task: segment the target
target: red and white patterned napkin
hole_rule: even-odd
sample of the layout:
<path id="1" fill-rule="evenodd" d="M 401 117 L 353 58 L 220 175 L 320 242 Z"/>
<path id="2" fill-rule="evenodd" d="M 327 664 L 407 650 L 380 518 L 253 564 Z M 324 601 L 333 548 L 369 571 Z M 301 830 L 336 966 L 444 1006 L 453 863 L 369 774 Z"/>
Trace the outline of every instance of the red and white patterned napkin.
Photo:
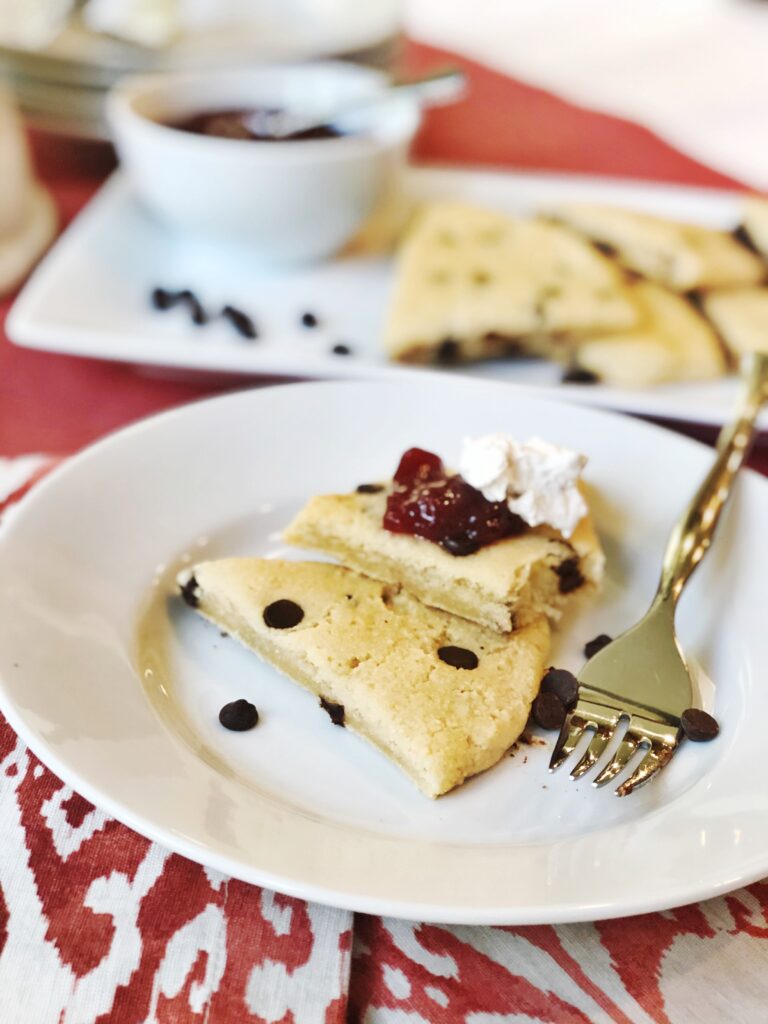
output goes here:
<path id="1" fill-rule="evenodd" d="M 222 876 L 152 844 L 99 811 L 61 782 L 33 756 L 0 715 L 0 1024 L 460 1024 L 699 1024 L 768 1020 L 768 881 L 725 897 L 663 913 L 598 923 L 512 928 L 435 926 L 367 917 L 303 902 Z M 37 456 L 22 460 L 0 460 L 0 511 L 4 514 L 56 460 Z"/>

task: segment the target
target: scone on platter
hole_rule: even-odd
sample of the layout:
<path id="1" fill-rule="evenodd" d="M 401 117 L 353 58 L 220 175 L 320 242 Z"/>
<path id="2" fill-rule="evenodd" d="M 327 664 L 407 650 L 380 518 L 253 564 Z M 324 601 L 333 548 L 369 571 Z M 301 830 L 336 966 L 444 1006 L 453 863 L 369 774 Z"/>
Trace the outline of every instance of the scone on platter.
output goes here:
<path id="1" fill-rule="evenodd" d="M 414 448 L 405 453 L 392 481 L 362 485 L 353 493 L 314 496 L 283 533 L 287 542 L 329 555 L 361 573 L 389 583 L 400 584 L 425 603 L 503 633 L 545 616 L 555 621 L 573 597 L 600 584 L 605 559 L 578 479 L 584 460 L 572 452 L 536 441 L 517 447 L 501 434 L 466 442 L 462 465 L 465 477 L 448 472 L 437 455 Z"/>
<path id="2" fill-rule="evenodd" d="M 751 353 L 768 351 L 768 288 L 747 287 L 714 291 L 703 296 L 702 300 L 705 311 L 725 342 L 735 355 L 739 356 Z"/>
<path id="3" fill-rule="evenodd" d="M 741 233 L 745 234 L 748 242 L 758 250 L 764 259 L 768 260 L 768 199 L 756 196 L 751 196 L 745 201 Z"/>
<path id="4" fill-rule="evenodd" d="M 766 276 L 766 268 L 761 258 L 729 233 L 697 225 L 687 224 L 617 207 L 588 204 L 566 204 L 554 208 L 551 213 L 558 223 L 563 223 L 578 231 L 616 257 L 626 268 L 678 291 L 760 283 Z"/>
<path id="5" fill-rule="evenodd" d="M 394 289 L 384 340 L 386 352 L 394 360 L 416 363 L 451 363 L 524 353 L 566 359 L 576 335 L 626 328 L 636 323 L 639 315 L 624 283 L 622 271 L 577 234 L 556 224 L 507 216 L 458 202 L 439 202 L 423 208 L 407 234 L 398 255 Z"/>
<path id="6" fill-rule="evenodd" d="M 335 722 L 353 729 L 395 761 L 427 796 L 435 798 L 496 763 L 522 732 L 547 664 L 550 628 L 542 616 L 511 633 L 503 634 L 422 604 L 399 587 L 382 584 L 338 565 L 245 558 L 234 558 L 200 563 L 179 576 L 183 597 L 202 615 L 319 697 Z"/>
<path id="7" fill-rule="evenodd" d="M 579 342 L 575 356 L 575 364 L 609 385 L 620 387 L 645 387 L 674 380 L 709 380 L 720 376 L 728 370 L 726 356 L 717 334 L 710 324 L 686 298 L 654 282 L 638 280 L 632 287 L 633 294 L 642 312 L 642 319 L 638 325 L 626 331 L 597 335 Z"/>

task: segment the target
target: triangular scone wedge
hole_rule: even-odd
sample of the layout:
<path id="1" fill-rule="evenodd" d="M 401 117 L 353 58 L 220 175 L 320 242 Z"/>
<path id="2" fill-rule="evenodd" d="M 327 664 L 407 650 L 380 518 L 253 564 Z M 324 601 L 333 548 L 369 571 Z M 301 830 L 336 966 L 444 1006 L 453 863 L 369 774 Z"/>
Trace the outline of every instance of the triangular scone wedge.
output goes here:
<path id="1" fill-rule="evenodd" d="M 754 287 L 712 291 L 702 298 L 705 311 L 716 327 L 726 344 L 737 357 L 754 352 L 768 352 L 768 288 Z"/>
<path id="2" fill-rule="evenodd" d="M 624 284 L 622 272 L 574 232 L 551 223 L 515 218 L 465 204 L 445 202 L 423 208 L 403 242 L 398 257 L 395 286 L 383 344 L 392 359 L 408 362 L 457 362 L 521 353 L 565 358 L 572 345 L 572 336 L 589 331 L 626 328 L 636 322 L 638 314 Z"/>
<path id="3" fill-rule="evenodd" d="M 600 584 L 605 558 L 590 518 L 585 517 L 568 540 L 551 527 L 538 527 L 526 530 L 523 534 L 501 540 L 464 557 L 454 557 L 437 544 L 423 538 L 389 532 L 381 526 L 390 487 L 389 483 L 378 493 L 356 493 L 313 497 L 284 532 L 286 542 L 330 555 L 350 567 L 382 581 L 402 585 L 424 603 L 505 633 L 543 615 L 558 620 L 565 605 L 579 593 Z"/>
<path id="4" fill-rule="evenodd" d="M 368 579 L 338 565 L 235 558 L 201 563 L 179 577 L 187 599 L 204 616 L 319 697 L 343 708 L 343 724 L 368 739 L 401 767 L 427 796 L 435 798 L 496 763 L 522 732 L 547 664 L 550 631 L 544 618 L 505 636 L 418 603 L 404 591 Z M 298 604 L 304 616 L 291 628 L 270 628 L 268 607 L 278 600 Z M 440 659 L 438 650 L 448 647 L 459 648 L 476 656 L 476 668 L 457 668 Z"/>
<path id="5" fill-rule="evenodd" d="M 668 381 L 713 379 L 724 374 L 727 369 L 725 354 L 716 333 L 710 324 L 687 299 L 653 282 L 639 281 L 633 285 L 633 292 L 644 315 L 641 324 L 625 332 L 598 336 L 580 342 L 575 357 L 576 365 L 593 373 L 604 383 L 620 387 L 645 387 Z"/>
<path id="6" fill-rule="evenodd" d="M 743 226 L 749 241 L 761 254 L 764 260 L 768 260 L 768 199 L 756 196 L 752 196 L 747 199 L 744 205 Z"/>
<path id="7" fill-rule="evenodd" d="M 629 269 L 678 291 L 721 286 L 759 283 L 765 276 L 765 268 L 761 259 L 727 232 L 660 218 L 647 214 L 615 207 L 587 204 L 565 204 L 551 211 L 555 219 L 570 226 L 615 254 L 622 264 Z"/>

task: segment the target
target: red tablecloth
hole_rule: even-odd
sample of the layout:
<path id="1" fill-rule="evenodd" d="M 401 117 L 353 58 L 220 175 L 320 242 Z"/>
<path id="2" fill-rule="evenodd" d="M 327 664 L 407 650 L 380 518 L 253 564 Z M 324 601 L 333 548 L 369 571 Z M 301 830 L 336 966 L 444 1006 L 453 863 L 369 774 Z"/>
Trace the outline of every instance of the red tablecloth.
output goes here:
<path id="1" fill-rule="evenodd" d="M 223 1022 L 413 1024 L 511 1024 L 515 1022 L 665 1022 L 764 1019 L 768 985 L 760 980 L 766 961 L 768 884 L 760 883 L 722 900 L 631 920 L 563 927 L 445 928 L 369 918 L 312 906 L 230 880 L 161 850 L 91 807 L 37 762 L 0 717 L 0 1021 L 4 1024 L 139 1024 L 146 1021 L 216 1024 Z M 466 102 L 430 114 L 415 146 L 415 159 L 631 176 L 712 186 L 739 186 L 678 153 L 639 127 L 585 110 L 463 61 L 473 86 Z M 39 452 L 67 455 L 105 432 L 149 413 L 211 393 L 211 386 L 143 377 L 127 367 L 18 349 L 0 337 L 0 457 Z M 33 140 L 39 172 L 56 197 L 64 223 L 73 217 L 95 191 L 112 164 L 106 151 L 65 145 L 42 137 Z M 46 466 L 0 461 L 0 507 L 25 477 Z M 413 43 L 403 53 L 403 65 L 413 71 L 456 58 Z M 768 456 L 763 451 L 752 462 L 768 472 Z"/>

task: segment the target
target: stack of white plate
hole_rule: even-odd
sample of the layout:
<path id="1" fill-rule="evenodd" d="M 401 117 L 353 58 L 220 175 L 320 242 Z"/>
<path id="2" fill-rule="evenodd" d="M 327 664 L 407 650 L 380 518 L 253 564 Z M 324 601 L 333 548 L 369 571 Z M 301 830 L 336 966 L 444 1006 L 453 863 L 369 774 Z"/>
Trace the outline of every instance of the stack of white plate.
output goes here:
<path id="1" fill-rule="evenodd" d="M 35 127 L 84 138 L 107 138 L 102 112 L 105 91 L 122 75 L 139 71 L 195 69 L 338 56 L 380 66 L 390 63 L 399 26 L 399 0 L 378 0 L 376 4 L 338 3 L 314 17 L 308 17 L 306 5 L 302 5 L 302 17 L 293 5 L 265 10 L 263 20 L 250 19 L 246 27 L 229 27 L 184 35 L 167 47 L 152 49 L 89 31 L 77 22 L 69 26 L 47 47 L 36 51 L 0 46 L 0 76 L 8 80 L 24 115 Z"/>

